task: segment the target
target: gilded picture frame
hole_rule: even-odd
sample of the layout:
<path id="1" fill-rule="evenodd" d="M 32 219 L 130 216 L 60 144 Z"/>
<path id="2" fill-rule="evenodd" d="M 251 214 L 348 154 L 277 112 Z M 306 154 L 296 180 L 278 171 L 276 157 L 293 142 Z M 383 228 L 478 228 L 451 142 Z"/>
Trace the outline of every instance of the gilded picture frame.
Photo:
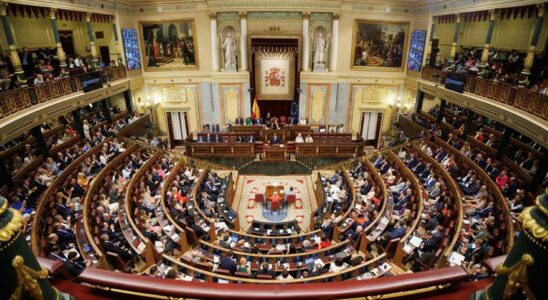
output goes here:
<path id="1" fill-rule="evenodd" d="M 145 71 L 149 72 L 160 71 L 176 71 L 197 70 L 199 67 L 197 36 L 197 29 L 195 19 L 177 19 L 173 20 L 147 21 L 139 21 L 139 29 L 138 27 L 140 41 L 142 65 Z"/>
<path id="2" fill-rule="evenodd" d="M 352 71 L 404 71 L 407 59 L 406 55 L 409 41 L 409 22 L 400 22 L 382 21 L 363 19 L 354 19 L 352 45 L 350 62 Z"/>

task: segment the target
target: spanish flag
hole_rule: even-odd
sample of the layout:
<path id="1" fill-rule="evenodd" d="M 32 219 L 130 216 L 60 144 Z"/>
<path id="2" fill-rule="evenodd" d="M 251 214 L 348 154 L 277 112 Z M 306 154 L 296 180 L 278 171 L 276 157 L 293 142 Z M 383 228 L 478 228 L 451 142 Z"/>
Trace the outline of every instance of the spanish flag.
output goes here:
<path id="1" fill-rule="evenodd" d="M 252 109 L 251 116 L 253 120 L 256 120 L 260 118 L 260 110 L 257 99 L 255 96 L 254 101 L 252 107 Z"/>

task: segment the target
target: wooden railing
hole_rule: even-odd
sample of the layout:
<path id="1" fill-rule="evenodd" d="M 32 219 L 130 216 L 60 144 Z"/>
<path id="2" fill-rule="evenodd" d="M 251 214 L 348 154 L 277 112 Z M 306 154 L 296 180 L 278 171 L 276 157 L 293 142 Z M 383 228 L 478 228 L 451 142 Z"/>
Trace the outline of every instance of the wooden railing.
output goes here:
<path id="1" fill-rule="evenodd" d="M 81 74 L 41 84 L 6 91 L 0 94 L 0 118 L 3 118 L 19 111 L 37 104 L 80 91 L 82 87 L 80 78 Z M 127 77 L 125 65 L 116 67 L 109 67 L 100 71 L 103 78 L 107 78 L 111 81 L 118 80 Z"/>
<path id="2" fill-rule="evenodd" d="M 488 98 L 514 107 L 536 116 L 544 120 L 548 120 L 548 96 L 517 86 L 472 76 L 465 75 L 467 77 L 464 89 L 467 92 Z M 431 81 L 438 82 L 444 85 L 447 74 L 447 71 L 437 68 L 423 66 L 422 78 Z"/>
<path id="3" fill-rule="evenodd" d="M 362 284 L 354 280 L 338 282 L 299 284 L 273 284 L 269 285 L 235 284 L 218 284 L 212 283 L 190 282 L 149 277 L 145 281 L 140 275 L 113 272 L 87 268 L 76 280 L 98 289 L 115 291 L 132 295 L 139 294 L 144 294 L 159 298 L 189 298 L 228 299 L 325 299 L 323 300 L 352 298 L 373 299 L 379 298 L 383 295 L 409 295 L 435 291 L 466 280 L 470 276 L 461 266 L 457 266 L 421 272 L 370 279 Z M 322 279 L 333 274 L 327 273 L 322 275 Z M 172 259 L 173 263 L 180 264 L 178 260 Z M 206 272 L 196 268 L 196 272 Z M 242 278 L 247 282 L 249 279 Z M 343 271 L 352 269 L 348 268 Z M 283 283 L 291 283 L 287 281 Z"/>

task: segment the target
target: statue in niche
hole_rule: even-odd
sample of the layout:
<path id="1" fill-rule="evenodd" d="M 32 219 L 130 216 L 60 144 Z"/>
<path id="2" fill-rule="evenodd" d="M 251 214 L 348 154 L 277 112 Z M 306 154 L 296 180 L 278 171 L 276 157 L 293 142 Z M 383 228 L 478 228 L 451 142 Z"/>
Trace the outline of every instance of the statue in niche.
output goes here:
<path id="1" fill-rule="evenodd" d="M 326 61 L 328 45 L 323 33 L 321 31 L 317 36 L 313 44 L 313 71 L 316 71 L 321 72 L 326 71 Z"/>
<path id="2" fill-rule="evenodd" d="M 224 60 L 225 58 L 224 69 L 226 71 L 235 71 L 238 69 L 236 68 L 237 62 L 237 42 L 232 31 L 229 31 L 222 45 L 222 49 L 224 50 Z"/>

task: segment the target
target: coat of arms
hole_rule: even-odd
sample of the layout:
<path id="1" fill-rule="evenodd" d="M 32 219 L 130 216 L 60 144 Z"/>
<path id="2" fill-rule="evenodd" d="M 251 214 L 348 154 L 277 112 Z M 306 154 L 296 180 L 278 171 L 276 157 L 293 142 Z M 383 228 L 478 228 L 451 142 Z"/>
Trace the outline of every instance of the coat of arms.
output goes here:
<path id="1" fill-rule="evenodd" d="M 285 81 L 286 77 L 285 76 L 284 71 L 279 68 L 275 67 L 273 67 L 266 71 L 265 72 L 265 86 L 268 87 L 284 87 L 285 85 Z"/>

